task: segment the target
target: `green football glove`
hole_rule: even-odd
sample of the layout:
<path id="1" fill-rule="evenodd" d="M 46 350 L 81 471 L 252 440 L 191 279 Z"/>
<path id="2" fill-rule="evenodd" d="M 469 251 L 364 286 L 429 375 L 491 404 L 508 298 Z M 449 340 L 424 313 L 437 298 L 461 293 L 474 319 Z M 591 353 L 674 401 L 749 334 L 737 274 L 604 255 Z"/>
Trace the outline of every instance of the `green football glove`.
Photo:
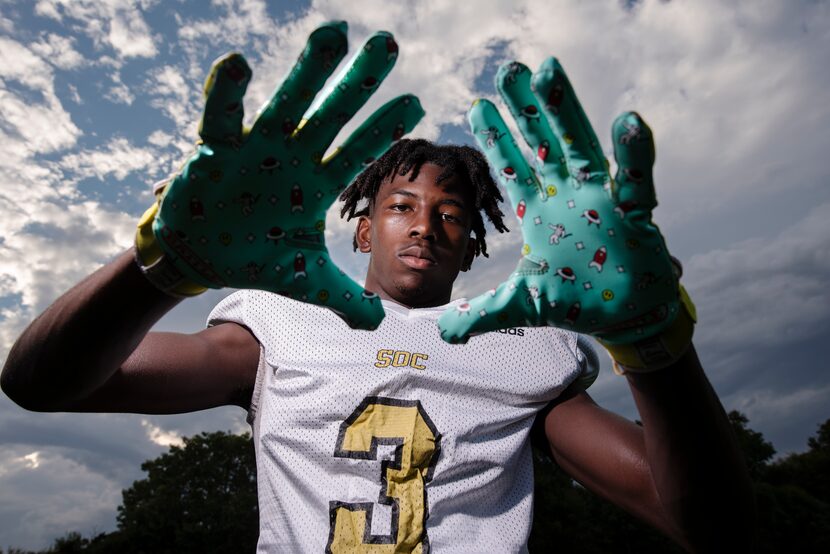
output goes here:
<path id="1" fill-rule="evenodd" d="M 534 155 L 536 170 L 529 165 L 492 102 L 477 100 L 469 114 L 472 132 L 507 190 L 525 237 L 521 260 L 508 281 L 485 294 L 446 311 L 439 320 L 442 337 L 449 342 L 465 342 L 469 335 L 515 326 L 555 326 L 596 336 L 623 366 L 633 369 L 656 369 L 677 358 L 690 344 L 694 310 L 678 283 L 679 267 L 670 257 L 661 233 L 651 220 L 656 201 L 652 177 L 654 146 L 650 129 L 635 112 L 624 113 L 614 122 L 612 131 L 618 172 L 613 180 L 598 141 L 558 60 L 550 57 L 532 77 L 526 66 L 515 62 L 504 65 L 497 74 L 496 84 Z M 684 317 L 675 325 L 685 304 Z"/>
<path id="2" fill-rule="evenodd" d="M 189 296 L 208 288 L 253 288 L 276 292 L 295 299 L 329 307 L 354 328 L 375 329 L 385 315 L 379 299 L 349 278 L 331 261 L 324 242 L 325 213 L 357 173 L 416 125 L 424 113 L 417 98 L 411 95 L 396 97 L 378 110 L 331 156 L 323 160 L 324 153 L 342 128 L 374 92 L 396 62 L 398 47 L 391 35 L 381 31 L 369 38 L 331 93 L 311 115 L 303 115 L 347 51 L 346 23 L 327 23 L 313 32 L 292 71 L 261 111 L 250 129 L 243 128 L 242 99 L 252 74 L 244 58 L 235 52 L 215 61 L 205 85 L 205 109 L 199 132 L 201 140 L 195 153 L 164 188 L 159 205 L 149 209 L 139 226 L 136 243 L 138 261 L 151 281 L 170 295 Z"/>

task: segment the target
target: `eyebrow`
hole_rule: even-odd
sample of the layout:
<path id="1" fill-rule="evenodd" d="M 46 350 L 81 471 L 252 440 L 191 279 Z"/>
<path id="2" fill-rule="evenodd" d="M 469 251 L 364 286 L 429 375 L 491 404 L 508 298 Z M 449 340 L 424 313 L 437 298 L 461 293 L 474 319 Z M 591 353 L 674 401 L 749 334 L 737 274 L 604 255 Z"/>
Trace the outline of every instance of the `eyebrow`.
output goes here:
<path id="1" fill-rule="evenodd" d="M 463 203 L 451 198 L 445 198 L 440 201 L 441 205 L 442 204 L 452 205 L 464 210 L 468 209 Z M 389 195 L 400 195 L 413 198 L 418 198 L 418 195 L 408 190 L 401 189 L 397 189 L 390 192 Z"/>

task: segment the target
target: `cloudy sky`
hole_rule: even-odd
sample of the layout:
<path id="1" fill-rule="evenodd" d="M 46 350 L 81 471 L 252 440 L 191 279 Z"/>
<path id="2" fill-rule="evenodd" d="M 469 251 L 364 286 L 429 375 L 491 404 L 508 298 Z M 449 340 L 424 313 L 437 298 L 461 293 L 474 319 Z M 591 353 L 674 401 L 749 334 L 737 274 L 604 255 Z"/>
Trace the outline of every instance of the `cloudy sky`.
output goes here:
<path id="1" fill-rule="evenodd" d="M 169 173 L 191 151 L 201 108 L 201 85 L 212 60 L 233 49 L 244 52 L 255 73 L 245 103 L 248 114 L 265 101 L 304 44 L 307 34 L 324 20 L 347 19 L 352 52 L 375 29 L 394 32 L 402 50 L 395 70 L 362 114 L 400 93 L 418 94 L 428 114 L 413 134 L 442 142 L 473 143 L 465 125 L 465 111 L 475 97 L 494 97 L 493 76 L 499 64 L 516 58 L 535 68 L 551 53 L 560 58 L 608 152 L 609 126 L 618 112 L 636 108 L 651 125 L 657 142 L 656 179 L 660 204 L 655 215 L 674 254 L 685 262 L 684 282 L 698 305 L 700 320 L 695 341 L 708 373 L 727 409 L 742 409 L 781 453 L 803 450 L 818 423 L 830 417 L 830 372 L 822 352 L 830 332 L 830 175 L 826 162 L 830 147 L 830 5 L 824 1 L 581 1 L 528 0 L 463 2 L 442 0 L 396 3 L 365 0 L 264 2 L 259 0 L 45 0 L 0 2 L 0 361 L 24 326 L 69 286 L 131 245 L 135 221 L 151 200 L 149 184 Z M 231 407 L 183 416 L 31 414 L 0 395 L 0 547 L 40 548 L 71 529 L 85 534 L 113 530 L 120 491 L 142 475 L 138 466 L 184 436 L 207 430 L 245 430 L 244 413 Z M 456 297 L 481 293 L 505 278 L 515 264 L 522 239 L 515 233 L 488 240 L 491 255 L 458 283 Z M 160 322 L 157 329 L 195 332 L 224 292 L 213 292 L 186 302 Z M 630 418 L 637 417 L 625 383 L 606 367 L 591 392 L 600 403 Z M 350 252 L 349 227 L 329 214 L 327 240 L 337 262 L 354 277 L 362 278 L 366 260 Z"/>

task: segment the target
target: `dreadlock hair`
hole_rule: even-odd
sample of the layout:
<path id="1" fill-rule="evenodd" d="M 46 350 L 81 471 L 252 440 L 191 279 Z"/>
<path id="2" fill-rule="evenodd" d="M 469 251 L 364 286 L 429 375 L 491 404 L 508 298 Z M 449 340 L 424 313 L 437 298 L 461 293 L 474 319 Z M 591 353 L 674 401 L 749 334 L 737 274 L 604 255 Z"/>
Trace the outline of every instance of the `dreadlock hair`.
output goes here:
<path id="1" fill-rule="evenodd" d="M 472 229 L 475 239 L 475 255 L 483 254 L 487 258 L 484 223 L 482 217 L 482 211 L 499 232 L 508 231 L 502 220 L 503 213 L 497 205 L 504 199 L 491 176 L 486 159 L 480 152 L 468 146 L 438 145 L 423 139 L 401 139 L 356 177 L 351 186 L 344 191 L 339 198 L 345 203 L 341 211 L 341 217 L 347 216 L 347 220 L 368 215 L 383 182 L 387 180 L 391 181 L 395 175 L 403 176 L 411 172 L 409 182 L 415 181 L 423 164 L 430 163 L 444 168 L 437 180 L 438 184 L 452 177 L 460 177 L 473 189 L 475 209 L 472 218 Z M 361 209 L 357 206 L 362 199 L 369 201 Z M 357 237 L 353 237 L 353 249 L 358 250 Z"/>

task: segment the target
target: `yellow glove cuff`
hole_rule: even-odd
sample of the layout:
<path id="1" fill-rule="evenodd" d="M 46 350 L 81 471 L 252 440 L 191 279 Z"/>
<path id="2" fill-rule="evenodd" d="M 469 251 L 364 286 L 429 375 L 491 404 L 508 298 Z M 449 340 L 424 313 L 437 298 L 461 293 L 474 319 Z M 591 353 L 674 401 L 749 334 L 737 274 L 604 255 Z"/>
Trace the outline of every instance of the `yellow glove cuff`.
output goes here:
<path id="1" fill-rule="evenodd" d="M 612 359 L 614 372 L 621 375 L 627 372 L 645 373 L 658 370 L 673 364 L 685 353 L 691 343 L 695 324 L 697 320 L 696 309 L 684 287 L 680 284 L 680 307 L 679 312 L 674 321 L 658 335 L 630 344 L 612 344 L 599 340 L 600 344 L 608 351 Z"/>
<path id="2" fill-rule="evenodd" d="M 168 295 L 179 298 L 192 297 L 205 292 L 207 288 L 186 280 L 183 276 L 166 257 L 157 241 L 152 229 L 153 222 L 158 211 L 162 189 L 158 189 L 156 195 L 158 199 L 144 213 L 138 223 L 135 239 L 136 262 L 147 279 L 157 288 Z"/>

